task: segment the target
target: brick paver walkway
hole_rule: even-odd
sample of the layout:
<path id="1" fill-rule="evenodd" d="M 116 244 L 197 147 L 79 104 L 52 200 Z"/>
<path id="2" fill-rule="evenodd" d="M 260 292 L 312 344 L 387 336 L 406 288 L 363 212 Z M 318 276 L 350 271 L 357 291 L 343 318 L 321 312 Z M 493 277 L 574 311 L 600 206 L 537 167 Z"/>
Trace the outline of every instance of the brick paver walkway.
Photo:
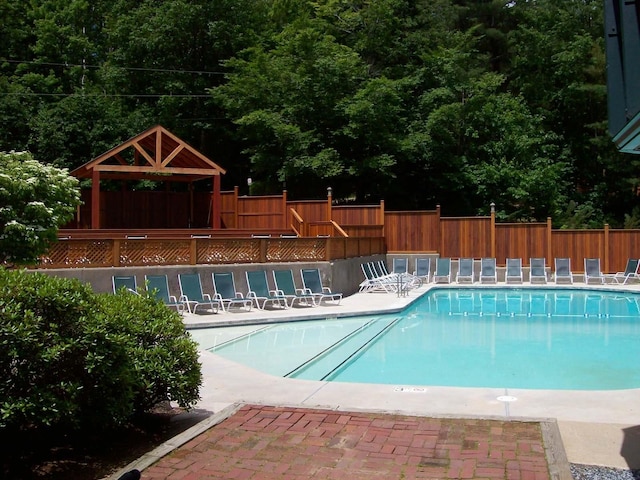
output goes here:
<path id="1" fill-rule="evenodd" d="M 245 406 L 226 420 L 204 432 L 142 472 L 142 480 L 163 479 L 179 480 L 224 479 L 258 480 L 285 479 L 408 479 L 473 479 L 550 480 L 540 424 L 535 422 L 413 417 L 413 416 L 343 412 L 283 407 Z"/>

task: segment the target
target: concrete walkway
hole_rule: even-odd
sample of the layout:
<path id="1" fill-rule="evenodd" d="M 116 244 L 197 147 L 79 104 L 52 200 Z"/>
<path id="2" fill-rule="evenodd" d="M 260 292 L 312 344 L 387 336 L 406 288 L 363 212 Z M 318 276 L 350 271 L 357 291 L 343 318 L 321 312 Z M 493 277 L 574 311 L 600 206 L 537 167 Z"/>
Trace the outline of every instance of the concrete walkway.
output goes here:
<path id="1" fill-rule="evenodd" d="M 221 425 L 226 435 L 247 435 L 249 421 L 232 415 L 232 410 L 240 405 L 261 405 L 265 407 L 244 407 L 252 415 L 284 419 L 277 407 L 285 408 L 286 414 L 317 415 L 316 410 L 329 410 L 346 417 L 373 415 L 380 422 L 410 415 L 416 422 L 458 418 L 462 425 L 479 418 L 492 420 L 504 430 L 504 425 L 538 425 L 533 429 L 555 424 L 559 433 L 551 443 L 559 453 L 549 461 L 552 478 L 566 478 L 565 463 L 553 459 L 565 455 L 571 463 L 607 466 L 621 468 L 640 468 L 640 389 L 609 391 L 578 391 L 510 390 L 491 388 L 467 388 L 357 384 L 286 379 L 265 374 L 203 350 L 201 358 L 204 381 L 198 407 L 217 413 L 216 422 L 223 422 L 208 432 L 191 433 L 197 436 L 187 449 L 209 448 L 209 455 L 218 455 L 218 449 L 233 448 L 219 438 Z M 410 293 L 406 298 L 390 294 L 363 293 L 344 298 L 340 305 L 272 311 L 233 312 L 210 315 L 184 315 L 188 329 L 216 325 L 282 321 L 306 318 L 321 318 L 400 311 L 433 286 L 428 285 Z M 393 476 L 379 478 L 466 478 L 449 476 L 453 458 L 448 459 L 447 468 L 433 464 L 432 460 L 424 460 L 426 469 L 439 468 L 438 473 L 423 474 L 414 469 L 426 456 L 417 455 L 421 460 L 402 463 L 405 472 L 414 472 L 415 476 Z M 479 475 L 476 464 L 472 478 L 548 478 L 538 469 L 509 469 L 507 463 L 486 475 Z M 239 472 L 210 478 L 275 478 L 274 472 L 257 469 L 252 474 Z M 281 446 L 282 440 L 256 438 L 255 448 L 263 452 L 270 447 L 272 441 Z M 461 440 L 460 451 L 470 450 L 471 442 L 489 442 L 484 433 L 471 440 Z M 333 476 L 328 474 L 317 478 L 359 478 L 357 471 Z M 611 286 L 597 287 L 640 292 L 640 286 Z M 170 478 L 150 469 L 144 472 L 143 478 Z M 205 478 L 187 470 L 171 478 Z M 185 458 L 191 454 L 182 450 L 170 461 L 179 463 L 178 458 Z M 323 455 L 336 455 L 332 452 L 321 454 L 315 468 L 321 469 Z M 333 441 L 320 435 L 329 450 Z M 238 452 L 254 451 L 244 443 Z M 200 434 L 218 438 L 214 441 L 202 439 Z M 335 425 L 328 429 L 340 436 Z M 390 420 L 389 427 L 393 432 L 395 420 Z M 344 456 L 335 461 L 344 466 Z M 280 478 L 310 478 L 303 475 Z M 495 431 L 488 427 L 486 436 Z M 263 419 L 261 425 L 272 424 Z M 397 459 L 388 464 L 397 466 Z M 578 284 L 573 288 L 587 288 Z M 314 449 L 322 446 L 310 444 Z"/>

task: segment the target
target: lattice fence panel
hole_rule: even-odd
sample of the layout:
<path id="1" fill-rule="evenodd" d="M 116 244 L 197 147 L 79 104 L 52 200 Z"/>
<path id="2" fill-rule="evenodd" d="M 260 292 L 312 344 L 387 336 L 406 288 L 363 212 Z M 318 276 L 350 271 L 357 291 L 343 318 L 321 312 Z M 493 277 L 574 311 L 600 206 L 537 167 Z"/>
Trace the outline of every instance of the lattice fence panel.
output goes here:
<path id="1" fill-rule="evenodd" d="M 47 254 L 41 257 L 41 262 L 40 267 L 46 268 L 100 267 L 109 266 L 113 264 L 113 240 L 64 240 L 52 245 Z"/>
<path id="2" fill-rule="evenodd" d="M 120 251 L 120 263 L 122 266 L 131 265 L 181 265 L 190 263 L 190 244 L 189 240 L 158 240 L 143 239 L 139 240 L 129 240 L 121 242 Z"/>
<path id="3" fill-rule="evenodd" d="M 267 252 L 266 256 L 268 262 L 289 261 L 323 261 L 326 257 L 326 240 L 322 239 L 311 239 L 300 238 L 296 239 L 272 239 L 267 242 Z"/>
<path id="4" fill-rule="evenodd" d="M 204 264 L 233 263 L 254 263 L 260 261 L 260 240 L 236 239 L 197 239 L 197 264 Z"/>

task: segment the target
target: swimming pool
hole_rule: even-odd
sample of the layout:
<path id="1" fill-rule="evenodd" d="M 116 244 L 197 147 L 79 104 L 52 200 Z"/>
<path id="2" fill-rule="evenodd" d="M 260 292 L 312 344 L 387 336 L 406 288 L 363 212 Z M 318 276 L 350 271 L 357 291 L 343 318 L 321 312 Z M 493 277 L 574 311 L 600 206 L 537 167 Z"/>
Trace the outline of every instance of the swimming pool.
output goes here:
<path id="1" fill-rule="evenodd" d="M 457 289 L 435 288 L 400 314 L 316 320 L 268 325 L 238 326 L 190 331 L 202 347 L 227 358 L 270 374 L 292 378 L 401 385 L 414 385 L 548 389 L 606 390 L 640 388 L 640 354 L 637 347 L 640 336 L 640 314 L 638 308 L 639 295 L 589 290 L 517 289 Z"/>

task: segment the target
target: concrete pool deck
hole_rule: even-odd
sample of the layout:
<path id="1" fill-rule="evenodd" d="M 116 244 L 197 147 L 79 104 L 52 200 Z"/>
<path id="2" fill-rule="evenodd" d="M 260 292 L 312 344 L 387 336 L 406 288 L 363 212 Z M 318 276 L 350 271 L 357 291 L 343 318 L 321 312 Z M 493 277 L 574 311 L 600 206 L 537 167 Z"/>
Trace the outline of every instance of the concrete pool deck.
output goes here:
<path id="1" fill-rule="evenodd" d="M 197 408 L 218 412 L 237 404 L 247 404 L 329 409 L 354 412 L 374 412 L 445 417 L 476 417 L 496 419 L 556 419 L 566 454 L 570 463 L 606 466 L 620 468 L 640 468 L 640 389 L 607 391 L 583 391 L 506 389 L 496 388 L 468 388 L 363 384 L 298 380 L 275 377 L 235 363 L 208 352 L 201 352 L 203 379 L 201 398 Z M 184 319 L 188 328 L 262 322 L 276 322 L 300 319 L 333 317 L 398 311 L 435 286 L 430 284 L 401 297 L 388 293 L 360 293 L 344 298 L 340 305 L 330 305 L 311 308 L 242 312 L 237 311 L 206 315 L 185 314 Z M 571 288 L 594 288 L 621 291 L 640 292 L 640 285 L 586 285 L 578 283 Z M 478 288 L 495 286 L 474 284 Z M 546 286 L 556 288 L 552 283 Z"/>

